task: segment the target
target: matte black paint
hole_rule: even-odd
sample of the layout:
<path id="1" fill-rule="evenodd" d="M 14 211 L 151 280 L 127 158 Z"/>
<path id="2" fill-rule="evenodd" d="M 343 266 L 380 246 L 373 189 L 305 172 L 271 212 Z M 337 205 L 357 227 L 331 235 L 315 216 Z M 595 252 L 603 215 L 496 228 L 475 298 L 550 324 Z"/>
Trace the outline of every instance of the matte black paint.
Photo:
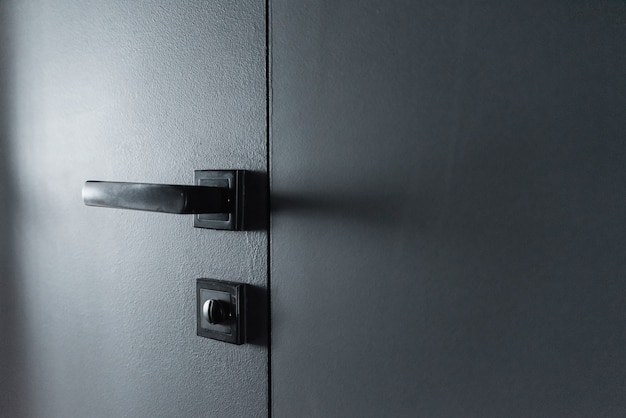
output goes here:
<path id="1" fill-rule="evenodd" d="M 19 311 L 20 284 L 18 277 L 18 267 L 16 261 L 16 245 L 17 239 L 14 225 L 19 213 L 17 204 L 15 183 L 16 177 L 13 171 L 14 164 L 10 157 L 12 152 L 9 136 L 12 128 L 11 119 L 11 92 L 12 88 L 9 78 L 12 55 L 11 46 L 11 29 L 8 6 L 4 3 L 0 3 L 0 416 L 21 417 L 25 411 L 25 393 L 22 374 L 23 360 L 21 353 L 24 349 L 22 339 L 23 321 Z"/>
<path id="2" fill-rule="evenodd" d="M 275 417 L 311 416 L 506 417 L 626 416 L 626 190 L 626 4 L 622 1 L 299 1 L 273 0 L 271 7 L 271 180 L 272 404 Z"/>

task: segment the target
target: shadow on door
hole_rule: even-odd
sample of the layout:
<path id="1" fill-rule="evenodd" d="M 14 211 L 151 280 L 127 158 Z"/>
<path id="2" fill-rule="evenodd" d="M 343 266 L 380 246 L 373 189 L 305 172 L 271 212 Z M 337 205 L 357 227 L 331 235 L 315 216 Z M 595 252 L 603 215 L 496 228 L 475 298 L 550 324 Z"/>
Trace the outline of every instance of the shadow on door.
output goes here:
<path id="1" fill-rule="evenodd" d="M 10 100 L 10 66 L 11 60 L 9 32 L 6 25 L 7 21 L 8 7 L 4 3 L 0 8 L 0 337 L 0 416 L 15 417 L 23 416 L 20 406 L 21 385 L 20 380 L 20 340 L 19 336 L 20 326 L 18 287 L 18 270 L 16 264 L 16 237 L 15 232 L 16 196 L 14 188 L 14 177 L 11 171 L 10 126 L 11 105 Z"/>

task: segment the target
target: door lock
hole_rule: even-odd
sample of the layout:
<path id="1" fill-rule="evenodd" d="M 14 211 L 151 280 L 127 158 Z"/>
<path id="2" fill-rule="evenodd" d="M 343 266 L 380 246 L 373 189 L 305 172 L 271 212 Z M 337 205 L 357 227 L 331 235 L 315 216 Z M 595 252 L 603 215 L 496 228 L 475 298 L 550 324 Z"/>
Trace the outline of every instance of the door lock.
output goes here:
<path id="1" fill-rule="evenodd" d="M 230 316 L 230 310 L 228 304 L 216 299 L 210 299 L 205 301 L 202 308 L 202 312 L 203 318 L 211 324 L 219 324 L 227 320 Z"/>
<path id="2" fill-rule="evenodd" d="M 236 344 L 243 344 L 246 340 L 246 285 L 238 283 L 228 282 L 209 279 L 196 279 L 197 335 Z"/>
<path id="3" fill-rule="evenodd" d="M 194 174 L 194 185 L 181 185 L 117 182 L 95 181 L 87 181 L 84 185 L 82 193 L 84 203 L 89 206 L 93 206 L 181 214 L 194 214 L 194 227 L 214 229 L 239 230 L 243 229 L 245 170 L 197 170 Z"/>

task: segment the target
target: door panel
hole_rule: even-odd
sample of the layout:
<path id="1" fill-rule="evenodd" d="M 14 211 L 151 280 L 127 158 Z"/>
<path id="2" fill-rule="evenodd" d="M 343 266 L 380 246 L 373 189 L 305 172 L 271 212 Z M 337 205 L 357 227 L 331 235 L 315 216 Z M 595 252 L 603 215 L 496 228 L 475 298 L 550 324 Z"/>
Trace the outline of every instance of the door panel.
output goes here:
<path id="1" fill-rule="evenodd" d="M 626 249 L 624 171 L 626 88 L 622 78 L 626 70 L 626 6 L 624 2 L 372 1 L 310 1 L 295 7 L 291 1 L 272 1 L 272 35 L 271 188 L 272 402 L 274 417 L 385 416 L 435 417 L 622 416 L 626 413 L 625 303 Z"/>
<path id="2" fill-rule="evenodd" d="M 100 180 L 192 184 L 194 169 L 247 169 L 263 177 L 266 169 L 265 4 L 261 1 L 128 2 L 124 1 L 89 2 L 67 0 L 14 2 L 8 7 L 12 59 L 10 100 L 12 107 L 7 148 L 13 164 L 10 182 L 15 192 L 15 227 L 19 257 L 15 274 L 10 277 L 23 321 L 17 363 L 21 364 L 22 402 L 28 416 L 47 417 L 263 416 L 267 414 L 267 350 L 265 332 L 249 344 L 237 346 L 196 336 L 195 278 L 205 277 L 251 284 L 263 294 L 267 273 L 267 233 L 263 230 L 236 232 L 196 229 L 190 216 L 84 207 L 80 188 L 86 179 Z"/>

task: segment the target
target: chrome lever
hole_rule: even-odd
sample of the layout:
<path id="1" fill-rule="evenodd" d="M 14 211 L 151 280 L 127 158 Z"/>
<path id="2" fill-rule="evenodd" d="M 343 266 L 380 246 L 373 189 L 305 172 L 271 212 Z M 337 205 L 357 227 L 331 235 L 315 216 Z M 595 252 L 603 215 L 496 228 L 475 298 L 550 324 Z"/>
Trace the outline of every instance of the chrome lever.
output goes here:
<path id="1" fill-rule="evenodd" d="M 229 189 L 214 187 L 121 182 L 87 181 L 83 188 L 82 194 L 85 205 L 92 206 L 181 214 L 212 213 L 228 213 L 230 204 Z"/>
<path id="2" fill-rule="evenodd" d="M 182 185 L 118 182 L 94 181 L 87 181 L 84 185 L 82 194 L 85 205 L 92 206 L 180 214 L 194 214 L 194 226 L 204 228 L 237 230 L 242 229 L 243 224 L 244 171 L 238 170 L 227 171 L 215 170 L 195 171 L 195 185 Z"/>

